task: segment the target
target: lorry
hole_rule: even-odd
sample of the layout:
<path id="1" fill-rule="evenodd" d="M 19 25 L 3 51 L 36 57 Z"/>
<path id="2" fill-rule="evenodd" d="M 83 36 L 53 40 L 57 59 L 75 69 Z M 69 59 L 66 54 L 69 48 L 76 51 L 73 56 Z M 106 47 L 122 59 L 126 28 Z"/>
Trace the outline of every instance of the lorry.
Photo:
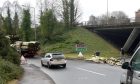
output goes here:
<path id="1" fill-rule="evenodd" d="M 31 41 L 27 42 L 23 41 L 17 41 L 12 45 L 17 51 L 18 52 L 25 57 L 35 57 L 33 56 L 37 55 L 38 50 L 39 52 L 40 47 L 40 43 L 37 41 Z"/>

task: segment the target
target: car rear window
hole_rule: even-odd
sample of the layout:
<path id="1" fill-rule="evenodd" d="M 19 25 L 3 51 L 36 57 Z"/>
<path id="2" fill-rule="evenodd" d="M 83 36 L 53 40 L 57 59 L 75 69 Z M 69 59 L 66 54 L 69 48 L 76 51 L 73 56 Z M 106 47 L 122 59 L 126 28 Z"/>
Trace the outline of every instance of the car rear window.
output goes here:
<path id="1" fill-rule="evenodd" d="M 54 53 L 56 54 L 52 54 L 52 57 L 56 59 L 63 59 L 64 57 L 64 55 L 59 53 Z"/>

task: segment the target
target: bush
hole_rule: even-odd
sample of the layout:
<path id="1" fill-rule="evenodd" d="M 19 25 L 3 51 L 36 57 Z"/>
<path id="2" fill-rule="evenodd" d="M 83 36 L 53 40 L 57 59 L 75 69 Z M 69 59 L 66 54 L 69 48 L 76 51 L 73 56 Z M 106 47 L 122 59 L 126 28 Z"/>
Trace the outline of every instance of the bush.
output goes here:
<path id="1" fill-rule="evenodd" d="M 0 59 L 0 84 L 7 84 L 5 83 L 11 80 L 20 78 L 23 72 L 23 69 L 20 67 L 8 61 L 7 61 Z"/>
<path id="2" fill-rule="evenodd" d="M 1 78 L 1 75 L 0 77 L 0 84 L 6 84 L 6 81 Z"/>
<path id="3" fill-rule="evenodd" d="M 8 53 L 7 58 L 6 56 L 6 60 L 13 63 L 13 64 L 20 65 L 20 56 L 17 52 L 17 51 L 12 48 L 11 48 Z"/>
<path id="4" fill-rule="evenodd" d="M 13 64 L 20 65 L 20 56 L 17 51 L 10 47 L 8 49 L 4 48 L 0 51 L 0 56 L 1 58 L 6 60 L 12 62 Z"/>
<path id="5" fill-rule="evenodd" d="M 20 56 L 15 49 L 10 47 L 9 38 L 8 40 L 2 32 L 0 32 L 0 40 L 1 38 L 0 43 L 0 56 L 1 58 L 11 62 L 17 65 L 20 65 Z"/>

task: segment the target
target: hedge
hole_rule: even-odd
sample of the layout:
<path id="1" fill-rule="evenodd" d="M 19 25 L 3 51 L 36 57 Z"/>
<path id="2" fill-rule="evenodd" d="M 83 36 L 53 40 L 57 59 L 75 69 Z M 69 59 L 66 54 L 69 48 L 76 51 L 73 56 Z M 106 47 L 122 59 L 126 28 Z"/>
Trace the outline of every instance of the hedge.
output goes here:
<path id="1" fill-rule="evenodd" d="M 21 67 L 14 64 L 8 61 L 6 61 L 2 59 L 0 59 L 0 84 L 7 84 L 7 82 L 13 80 L 14 79 L 18 79 L 22 76 L 23 70 Z"/>

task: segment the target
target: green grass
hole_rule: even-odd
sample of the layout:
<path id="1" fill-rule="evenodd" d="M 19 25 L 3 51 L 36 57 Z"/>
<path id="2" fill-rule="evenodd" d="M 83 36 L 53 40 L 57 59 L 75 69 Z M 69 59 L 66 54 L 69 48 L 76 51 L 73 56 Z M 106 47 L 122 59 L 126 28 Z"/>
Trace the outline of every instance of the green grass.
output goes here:
<path id="1" fill-rule="evenodd" d="M 46 52 L 54 52 L 56 51 L 65 53 L 67 57 L 71 57 L 76 58 L 74 57 L 78 55 L 78 54 L 75 50 L 75 43 L 78 39 L 81 42 L 85 43 L 87 50 L 88 51 L 83 52 L 83 55 L 87 58 L 91 57 L 91 55 L 93 55 L 96 51 L 100 51 L 101 52 L 101 56 L 106 57 L 118 57 L 119 55 L 119 51 L 114 47 L 106 41 L 96 34 L 88 31 L 88 30 L 81 28 L 78 28 L 74 29 L 70 31 L 65 33 L 63 36 L 66 38 L 64 42 L 58 42 L 54 44 L 45 45 L 45 48 L 43 44 L 43 50 Z"/>

